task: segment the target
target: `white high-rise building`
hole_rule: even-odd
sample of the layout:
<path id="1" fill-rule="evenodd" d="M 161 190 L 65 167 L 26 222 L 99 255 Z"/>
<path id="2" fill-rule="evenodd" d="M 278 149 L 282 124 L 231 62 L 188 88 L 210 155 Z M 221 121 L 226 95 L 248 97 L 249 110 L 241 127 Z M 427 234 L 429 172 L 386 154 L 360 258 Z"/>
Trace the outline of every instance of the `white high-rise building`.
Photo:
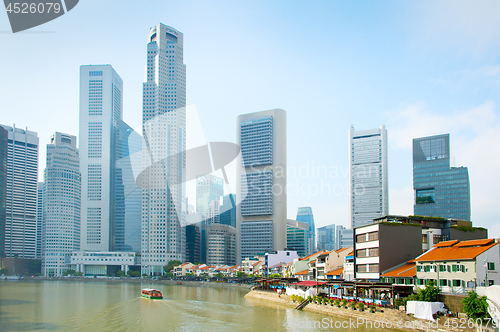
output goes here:
<path id="1" fill-rule="evenodd" d="M 41 257 L 42 239 L 42 235 L 43 213 L 43 198 L 44 182 L 38 182 L 37 191 L 37 246 L 36 257 L 40 259 L 42 256 Z"/>
<path id="2" fill-rule="evenodd" d="M 123 99 L 123 82 L 111 65 L 85 65 L 80 67 L 80 169 L 82 178 L 81 209 L 81 250 L 106 252 L 115 250 L 114 233 L 116 212 L 115 191 L 116 181 L 115 166 L 117 155 L 118 126 L 122 119 Z"/>
<path id="3" fill-rule="evenodd" d="M 44 173 L 42 225 L 42 274 L 48 276 L 62 276 L 66 270 L 71 268 L 69 260 L 72 252 L 80 249 L 81 185 L 81 176 L 79 166 L 79 154 L 76 143 L 76 136 L 55 132 L 51 137 L 51 142 L 47 145 L 46 166 Z"/>
<path id="4" fill-rule="evenodd" d="M 1 125 L 8 133 L 7 172 L 5 236 L 5 257 L 11 257 L 36 258 L 37 224 L 38 147 L 39 141 L 37 133 L 19 128 Z"/>
<path id="5" fill-rule="evenodd" d="M 286 169 L 286 111 L 279 109 L 265 111 L 237 116 L 237 143 L 241 149 L 237 171 L 237 190 L 236 197 L 241 197 L 241 202 L 237 207 L 236 213 L 237 243 L 237 258 L 238 262 L 247 257 L 253 257 L 255 254 L 283 250 L 287 247 L 287 228 Z"/>
<path id="6" fill-rule="evenodd" d="M 143 274 L 153 275 L 164 274 L 163 267 L 171 260 L 184 260 L 185 248 L 183 233 L 183 197 L 184 193 L 183 184 L 185 177 L 185 157 L 183 153 L 186 147 L 186 67 L 183 61 L 183 34 L 175 29 L 160 23 L 149 30 L 147 48 L 147 61 L 143 86 L 143 171 L 141 175 L 142 199 L 142 216 L 141 265 Z"/>
<path id="7" fill-rule="evenodd" d="M 388 177 L 387 146 L 387 131 L 383 124 L 380 128 L 356 131 L 351 127 L 349 131 L 349 223 L 350 229 L 372 223 L 372 219 L 388 214 Z"/>
<path id="8" fill-rule="evenodd" d="M 205 217 L 209 212 L 214 201 L 220 202 L 220 198 L 224 195 L 224 186 L 223 179 L 219 177 L 210 174 L 199 176 L 196 180 L 196 212 L 197 214 Z"/>

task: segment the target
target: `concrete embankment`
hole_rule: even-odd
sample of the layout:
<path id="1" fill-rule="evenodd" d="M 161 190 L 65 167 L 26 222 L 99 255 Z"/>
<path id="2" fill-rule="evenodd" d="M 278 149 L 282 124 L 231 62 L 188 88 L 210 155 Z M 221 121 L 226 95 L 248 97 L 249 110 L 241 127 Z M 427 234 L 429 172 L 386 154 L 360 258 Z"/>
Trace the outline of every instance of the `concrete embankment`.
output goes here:
<path id="1" fill-rule="evenodd" d="M 423 331 L 427 332 L 440 330 L 441 331 L 451 331 L 456 332 L 461 331 L 468 332 L 476 331 L 476 329 L 467 327 L 467 322 L 462 322 L 457 318 L 441 317 L 434 322 L 418 319 L 408 316 L 402 311 L 391 309 L 384 309 L 381 313 L 381 308 L 377 308 L 377 312 L 373 313 L 366 310 L 362 312 L 358 310 L 339 308 L 335 306 L 310 303 L 302 310 L 314 312 L 325 315 L 339 318 L 339 325 L 341 320 L 349 320 L 354 324 L 359 324 L 364 327 L 366 326 L 376 328 L 391 328 L 396 330 L 411 331 Z M 245 298 L 256 301 L 265 301 L 278 303 L 287 306 L 295 308 L 298 304 L 297 302 L 292 302 L 290 296 L 284 295 L 279 296 L 278 294 L 266 291 L 253 290 L 245 295 Z"/>

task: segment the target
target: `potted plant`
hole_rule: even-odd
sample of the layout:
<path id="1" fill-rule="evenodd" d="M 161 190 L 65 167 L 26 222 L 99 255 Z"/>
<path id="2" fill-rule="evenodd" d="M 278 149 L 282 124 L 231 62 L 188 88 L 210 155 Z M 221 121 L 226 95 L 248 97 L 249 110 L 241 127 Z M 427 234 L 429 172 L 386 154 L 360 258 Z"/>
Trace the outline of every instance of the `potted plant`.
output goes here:
<path id="1" fill-rule="evenodd" d="M 340 301 L 338 298 L 334 300 L 335 305 L 339 308 L 340 308 Z"/>
<path id="2" fill-rule="evenodd" d="M 343 299 L 342 302 L 342 306 L 345 308 L 347 308 L 347 299 Z"/>
<path id="3" fill-rule="evenodd" d="M 334 306 L 334 300 L 332 297 L 329 301 L 331 306 Z"/>
<path id="4" fill-rule="evenodd" d="M 369 305 L 369 309 L 371 313 L 375 313 L 375 305 L 371 304 Z"/>
<path id="5" fill-rule="evenodd" d="M 323 304 L 326 305 L 328 305 L 329 301 L 329 298 L 324 298 L 323 300 Z"/>
<path id="6" fill-rule="evenodd" d="M 364 306 L 366 305 L 362 302 L 359 302 L 358 305 L 358 307 L 360 311 L 364 311 Z"/>
<path id="7" fill-rule="evenodd" d="M 307 299 L 309 302 L 312 302 L 313 297 L 312 296 L 308 296 Z"/>
<path id="8" fill-rule="evenodd" d="M 350 304 L 350 308 L 351 306 L 352 310 L 356 310 L 356 305 L 357 305 L 355 301 L 352 301 Z"/>
<path id="9" fill-rule="evenodd" d="M 298 296 L 295 295 L 291 295 L 292 302 L 295 302 L 296 301 L 296 297 Z"/>

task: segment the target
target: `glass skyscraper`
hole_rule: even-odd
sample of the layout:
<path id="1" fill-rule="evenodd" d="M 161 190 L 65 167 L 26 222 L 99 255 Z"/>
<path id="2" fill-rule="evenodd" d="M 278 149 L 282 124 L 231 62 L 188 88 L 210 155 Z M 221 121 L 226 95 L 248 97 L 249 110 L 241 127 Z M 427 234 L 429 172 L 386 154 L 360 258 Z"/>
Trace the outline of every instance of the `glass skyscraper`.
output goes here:
<path id="1" fill-rule="evenodd" d="M 449 134 L 448 134 L 413 139 L 413 171 L 414 203 L 414 215 L 448 218 L 465 220 L 469 221 L 471 213 L 470 208 L 470 188 L 468 171 L 467 167 L 450 167 L 450 149 Z"/>
<path id="2" fill-rule="evenodd" d="M 336 226 L 337 225 L 334 224 L 322 227 L 321 227 L 317 229 L 317 249 L 318 251 L 322 251 L 326 250 L 328 251 L 335 250 L 336 248 Z"/>
<path id="3" fill-rule="evenodd" d="M 229 194 L 223 196 L 223 202 L 220 208 L 220 223 L 234 227 L 236 227 L 236 199 L 235 194 Z"/>
<path id="4" fill-rule="evenodd" d="M 296 218 L 297 221 L 307 224 L 308 228 L 309 246 L 308 245 L 309 251 L 308 255 L 309 254 L 313 254 L 315 251 L 316 245 L 316 241 L 315 226 L 313 214 L 312 209 L 311 207 L 299 207 L 298 210 Z"/>
<path id="5" fill-rule="evenodd" d="M 253 256 L 258 253 L 263 253 L 286 249 L 287 244 L 286 191 L 286 111 L 279 109 L 241 115 L 237 119 L 237 143 L 242 150 L 238 160 L 237 175 L 237 190 L 236 195 L 241 202 L 236 208 L 237 242 L 237 261 Z"/>
<path id="6" fill-rule="evenodd" d="M 185 248 L 183 203 L 185 170 L 186 128 L 186 67 L 183 61 L 183 33 L 173 28 L 160 23 L 150 29 L 147 39 L 147 52 L 145 74 L 145 81 L 143 85 L 143 112 L 142 116 L 143 132 L 143 149 L 142 196 L 142 221 L 141 262 L 143 274 L 154 275 L 164 274 L 163 267 L 171 260 L 185 261 Z"/>
<path id="7" fill-rule="evenodd" d="M 287 249 L 297 251 L 298 256 L 303 257 L 310 255 L 310 245 L 311 241 L 309 236 L 310 234 L 307 223 L 300 222 L 293 220 L 287 220 Z"/>
<path id="8" fill-rule="evenodd" d="M 387 131 L 383 124 L 380 128 L 356 131 L 352 126 L 349 131 L 349 223 L 350 229 L 372 223 L 374 218 L 389 214 L 388 201 L 388 173 L 387 150 Z"/>
<path id="9" fill-rule="evenodd" d="M 6 257 L 12 257 L 16 256 L 26 258 L 36 258 L 37 226 L 37 212 L 38 160 L 38 147 L 39 141 L 37 133 L 19 128 L 2 125 L 8 133 L 7 166 L 6 187 L 6 196 L 5 245 L 5 253 Z"/>
<path id="10" fill-rule="evenodd" d="M 72 252 L 80 249 L 81 185 L 81 176 L 79 166 L 79 154 L 76 143 L 76 136 L 56 132 L 51 137 L 51 142 L 47 145 L 46 166 L 44 173 L 42 219 L 42 274 L 46 276 L 62 276 L 66 270 L 70 270 L 69 258 Z"/>
<path id="11" fill-rule="evenodd" d="M 6 215 L 7 175 L 8 146 L 8 131 L 0 125 L 0 258 L 5 257 L 5 237 Z"/>

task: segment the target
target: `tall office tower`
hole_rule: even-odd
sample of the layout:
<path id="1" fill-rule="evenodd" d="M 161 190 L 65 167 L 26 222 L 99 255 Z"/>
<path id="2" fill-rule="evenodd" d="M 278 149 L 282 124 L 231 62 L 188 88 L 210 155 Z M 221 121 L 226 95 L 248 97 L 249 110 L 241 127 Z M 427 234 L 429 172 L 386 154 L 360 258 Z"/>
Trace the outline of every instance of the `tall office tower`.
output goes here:
<path id="1" fill-rule="evenodd" d="M 8 131 L 0 125 L 0 258 L 5 257 L 5 236 L 6 216 L 7 182 L 7 164 L 8 156 Z"/>
<path id="2" fill-rule="evenodd" d="M 305 223 L 308 225 L 309 239 L 309 254 L 312 254 L 317 251 L 315 251 L 316 245 L 316 241 L 315 226 L 314 219 L 311 207 L 299 207 L 298 210 L 296 218 L 297 221 Z"/>
<path id="3" fill-rule="evenodd" d="M 449 134 L 448 134 L 413 139 L 413 182 L 415 202 L 414 203 L 414 215 L 470 220 L 470 185 L 467 167 L 450 167 L 450 151 Z"/>
<path id="4" fill-rule="evenodd" d="M 196 180 L 196 214 L 203 216 L 207 216 L 211 209 L 211 207 L 213 212 L 213 202 L 217 200 L 218 203 L 220 198 L 224 193 L 224 186 L 223 179 L 219 177 L 210 174 L 199 176 Z"/>
<path id="5" fill-rule="evenodd" d="M 309 255 L 310 251 L 310 244 L 311 244 L 308 224 L 301 222 L 293 220 L 287 220 L 287 250 L 292 250 L 297 251 L 298 257 L 305 257 Z"/>
<path id="6" fill-rule="evenodd" d="M 247 257 L 252 257 L 257 253 L 262 253 L 286 249 L 287 243 L 287 223 L 286 212 L 287 208 L 286 185 L 286 111 L 278 109 L 259 112 L 237 116 L 237 143 L 241 149 L 237 171 L 237 197 L 241 197 L 241 204 L 237 205 L 236 215 L 237 235 L 237 258 L 238 262 Z"/>
<path id="7" fill-rule="evenodd" d="M 120 121 L 118 128 L 117 147 L 115 151 L 116 156 L 115 177 L 115 213 L 114 242 L 116 251 L 141 253 L 141 211 L 142 189 L 136 184 L 136 175 L 142 166 L 142 137 L 123 121 Z"/>
<path id="8" fill-rule="evenodd" d="M 44 182 L 38 182 L 37 191 L 37 240 L 36 257 L 38 258 L 42 258 L 41 254 L 42 246 L 42 235 L 43 213 L 43 198 Z"/>
<path id="9" fill-rule="evenodd" d="M 317 243 L 317 250 L 320 251 L 327 251 L 336 250 L 336 226 L 337 225 L 334 224 L 322 227 L 321 227 L 317 229 L 317 233 L 318 238 Z"/>
<path id="10" fill-rule="evenodd" d="M 36 234 L 37 230 L 36 219 L 37 186 L 38 170 L 38 145 L 39 141 L 37 133 L 30 131 L 8 126 L 1 125 L 8 133 L 7 174 L 5 238 L 5 253 L 6 257 L 13 257 L 36 258 Z"/>
<path id="11" fill-rule="evenodd" d="M 235 194 L 229 194 L 223 196 L 223 202 L 220 208 L 220 224 L 223 224 L 231 226 L 236 228 L 236 199 Z"/>
<path id="12" fill-rule="evenodd" d="M 341 248 L 346 248 L 353 245 L 353 231 L 352 229 L 348 229 L 341 225 L 336 226 L 336 235 L 335 250 L 337 250 Z"/>
<path id="13" fill-rule="evenodd" d="M 231 266 L 236 265 L 236 229 L 231 226 L 219 224 L 213 224 L 207 227 L 207 264 L 212 265 L 229 265 Z"/>
<path id="14" fill-rule="evenodd" d="M 186 225 L 186 231 L 185 229 L 186 239 L 186 261 L 193 263 L 197 262 L 201 262 L 200 239 L 201 234 L 200 233 L 200 228 L 196 225 L 192 224 L 190 225 Z"/>
<path id="15" fill-rule="evenodd" d="M 183 193 L 183 185 L 185 173 L 185 157 L 183 153 L 186 148 L 186 67 L 183 63 L 183 33 L 161 23 L 150 29 L 147 47 L 147 62 L 143 87 L 143 165 L 144 169 L 142 200 L 142 255 L 141 259 L 142 273 L 150 275 L 163 274 L 163 267 L 171 260 L 184 261 L 185 247 L 182 231 L 183 215 L 182 211 Z"/>
<path id="16" fill-rule="evenodd" d="M 62 276 L 66 270 L 70 270 L 69 258 L 72 252 L 80 249 L 81 186 L 81 177 L 79 165 L 80 160 L 76 142 L 76 136 L 55 132 L 51 137 L 51 143 L 47 145 L 46 166 L 44 174 L 42 238 L 42 274 L 48 276 Z"/>
<path id="17" fill-rule="evenodd" d="M 349 225 L 351 229 L 364 225 L 372 223 L 374 218 L 388 214 L 388 186 L 387 131 L 383 124 L 380 128 L 367 130 L 355 131 L 353 126 L 349 131 Z"/>
<path id="18" fill-rule="evenodd" d="M 85 65 L 80 67 L 80 126 L 79 130 L 80 144 L 80 169 L 82 178 L 81 209 L 81 250 L 90 251 L 102 251 L 106 252 L 115 250 L 115 233 L 114 235 L 116 213 L 115 209 L 117 205 L 115 199 L 116 180 L 117 140 L 118 126 L 122 118 L 123 100 L 123 82 L 111 65 Z"/>

